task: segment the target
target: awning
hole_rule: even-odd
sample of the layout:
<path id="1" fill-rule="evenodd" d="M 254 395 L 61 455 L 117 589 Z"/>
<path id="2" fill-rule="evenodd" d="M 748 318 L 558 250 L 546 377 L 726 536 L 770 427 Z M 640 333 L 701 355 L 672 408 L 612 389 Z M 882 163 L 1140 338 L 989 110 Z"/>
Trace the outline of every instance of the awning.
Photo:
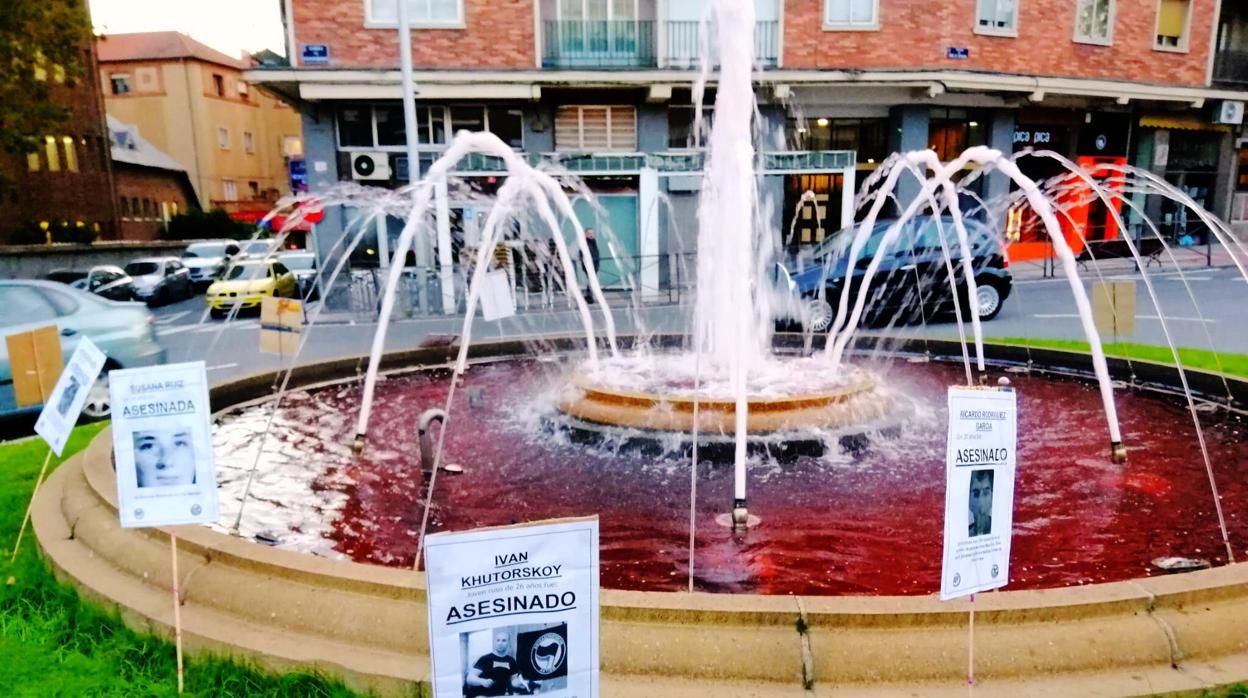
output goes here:
<path id="1" fill-rule="evenodd" d="M 1139 121 L 1139 125 L 1144 127 L 1180 130 L 1230 132 L 1232 128 L 1228 125 L 1210 123 L 1197 117 L 1185 116 L 1142 116 Z"/>

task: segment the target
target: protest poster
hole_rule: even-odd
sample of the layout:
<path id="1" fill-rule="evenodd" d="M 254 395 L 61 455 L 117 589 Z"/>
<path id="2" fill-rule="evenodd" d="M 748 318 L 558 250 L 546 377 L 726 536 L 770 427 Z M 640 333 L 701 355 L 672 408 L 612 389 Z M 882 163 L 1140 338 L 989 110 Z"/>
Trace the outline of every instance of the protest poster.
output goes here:
<path id="1" fill-rule="evenodd" d="M 599 530 L 597 517 L 429 535 L 424 548 L 427 574 L 430 641 L 435 698 L 463 698 L 532 693 L 565 698 L 596 698 L 599 694 L 599 559 Z"/>
<path id="2" fill-rule="evenodd" d="M 47 401 L 60 375 L 64 364 L 59 329 L 54 324 L 28 331 L 5 336 L 13 383 L 15 403 L 19 407 L 38 405 Z"/>
<path id="3" fill-rule="evenodd" d="M 43 437 L 55 454 L 60 457 L 70 433 L 76 424 L 90 391 L 107 358 L 89 338 L 83 337 L 61 374 L 35 424 L 35 432 Z"/>
<path id="4" fill-rule="evenodd" d="M 269 296 L 262 299 L 260 319 L 260 351 L 267 353 L 293 354 L 298 350 L 303 324 L 304 313 L 301 301 L 297 299 L 283 298 Z"/>
<path id="5" fill-rule="evenodd" d="M 950 387 L 948 391 L 949 418 L 947 452 L 944 544 L 940 599 L 949 600 L 1008 584 L 1017 442 L 1017 412 L 1016 393 L 1010 388 L 982 388 Z"/>
<path id="6" fill-rule="evenodd" d="M 481 291 L 481 303 L 483 319 L 487 321 L 491 321 L 513 316 L 516 312 L 515 300 L 511 288 L 510 278 L 504 270 L 497 269 L 487 272 L 484 276 Z"/>
<path id="7" fill-rule="evenodd" d="M 109 373 L 112 411 L 113 439 L 120 518 L 122 527 L 143 527 L 215 522 L 218 517 L 218 500 L 211 437 L 210 411 L 205 364 L 201 361 L 137 369 L 115 370 Z"/>

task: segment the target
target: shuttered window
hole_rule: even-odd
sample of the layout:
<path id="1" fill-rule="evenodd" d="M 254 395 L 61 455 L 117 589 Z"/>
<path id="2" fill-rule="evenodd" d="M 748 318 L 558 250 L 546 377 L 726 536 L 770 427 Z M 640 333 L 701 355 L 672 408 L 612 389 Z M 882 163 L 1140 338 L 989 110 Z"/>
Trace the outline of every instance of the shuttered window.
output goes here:
<path id="1" fill-rule="evenodd" d="M 631 106 L 591 106 L 565 105 L 557 109 L 555 123 L 555 149 L 562 151 L 576 150 L 593 151 L 620 150 L 634 152 L 637 148 L 636 125 L 636 108 Z"/>
<path id="2" fill-rule="evenodd" d="M 1186 31 L 1190 6 L 1190 0 L 1161 0 L 1159 5 L 1157 23 L 1156 47 L 1163 48 L 1186 49 Z"/>

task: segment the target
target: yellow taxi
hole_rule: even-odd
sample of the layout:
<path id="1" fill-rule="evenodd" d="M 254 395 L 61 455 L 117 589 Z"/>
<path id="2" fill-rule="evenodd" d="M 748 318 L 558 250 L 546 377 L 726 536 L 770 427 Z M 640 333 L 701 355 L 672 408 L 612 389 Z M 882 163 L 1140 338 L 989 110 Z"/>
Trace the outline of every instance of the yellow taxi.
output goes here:
<path id="1" fill-rule="evenodd" d="M 273 260 L 245 260 L 233 264 L 221 279 L 211 284 L 206 293 L 206 300 L 213 318 L 225 317 L 236 305 L 240 310 L 258 308 L 265 296 L 296 297 L 298 293 L 298 284 L 295 275 L 280 262 Z"/>

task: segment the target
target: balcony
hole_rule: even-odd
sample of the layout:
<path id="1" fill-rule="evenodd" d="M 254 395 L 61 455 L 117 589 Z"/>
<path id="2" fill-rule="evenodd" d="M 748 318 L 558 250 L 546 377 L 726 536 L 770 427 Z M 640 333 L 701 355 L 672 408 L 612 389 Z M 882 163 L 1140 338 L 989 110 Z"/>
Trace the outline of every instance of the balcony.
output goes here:
<path id="1" fill-rule="evenodd" d="M 698 67 L 701 49 L 701 23 L 697 21 L 669 21 L 665 23 L 664 55 L 666 67 L 680 69 L 693 69 Z M 754 50 L 756 63 L 765 68 L 774 68 L 778 66 L 779 54 L 779 21 L 760 21 L 755 23 L 754 34 Z"/>
<path id="2" fill-rule="evenodd" d="M 622 69 L 656 67 L 654 31 L 656 24 L 652 21 L 628 20 L 544 20 L 543 24 L 542 42 L 543 46 L 542 65 L 546 68 L 585 69 Z"/>
<path id="3" fill-rule="evenodd" d="M 1213 84 L 1231 86 L 1241 89 L 1248 87 L 1248 50 L 1223 49 L 1216 52 L 1212 80 Z"/>

